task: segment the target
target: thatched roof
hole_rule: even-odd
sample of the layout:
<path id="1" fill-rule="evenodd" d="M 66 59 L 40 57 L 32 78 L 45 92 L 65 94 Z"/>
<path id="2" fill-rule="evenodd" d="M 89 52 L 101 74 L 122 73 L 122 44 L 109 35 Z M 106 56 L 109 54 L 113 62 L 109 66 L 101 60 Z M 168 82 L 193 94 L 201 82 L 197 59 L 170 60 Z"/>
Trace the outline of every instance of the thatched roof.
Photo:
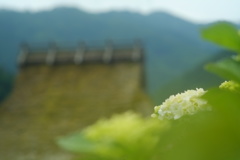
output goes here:
<path id="1" fill-rule="evenodd" d="M 79 65 L 70 64 L 49 66 L 44 64 L 34 65 L 29 65 L 22 68 L 15 82 L 15 88 L 12 94 L 2 105 L 0 109 L 0 159 L 9 160 L 55 160 L 69 159 L 71 155 L 62 151 L 55 143 L 55 139 L 59 136 L 62 136 L 80 129 L 94 122 L 101 117 L 108 117 L 113 114 L 123 112 L 127 110 L 133 110 L 149 116 L 153 106 L 145 94 L 142 83 L 142 63 L 122 62 L 109 64 L 101 63 L 90 63 Z"/>
<path id="2" fill-rule="evenodd" d="M 80 43 L 77 47 L 58 47 L 56 43 L 52 43 L 48 46 L 35 47 L 37 46 L 30 46 L 27 44 L 22 44 L 21 51 L 18 58 L 18 64 L 21 66 L 41 64 L 46 64 L 50 65 L 57 64 L 75 64 L 79 65 L 85 63 L 110 63 L 127 61 L 134 62 L 139 62 L 143 61 L 143 49 L 139 40 L 132 44 L 118 45 L 114 45 L 112 41 L 108 41 L 104 47 L 87 46 L 85 42 Z"/>

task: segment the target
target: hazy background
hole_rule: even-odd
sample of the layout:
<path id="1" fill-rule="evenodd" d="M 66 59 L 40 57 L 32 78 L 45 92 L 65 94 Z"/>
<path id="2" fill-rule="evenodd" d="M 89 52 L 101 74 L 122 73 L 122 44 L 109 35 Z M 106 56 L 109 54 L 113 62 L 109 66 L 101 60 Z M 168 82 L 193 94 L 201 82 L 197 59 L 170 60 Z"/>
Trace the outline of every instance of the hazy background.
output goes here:
<path id="1" fill-rule="evenodd" d="M 56 144 L 56 138 L 74 132 L 91 124 L 101 117 L 108 117 L 113 114 L 131 110 L 138 111 L 149 117 L 153 110 L 153 106 L 161 104 L 163 100 L 170 96 L 188 89 L 207 88 L 219 85 L 223 80 L 205 71 L 202 67 L 207 63 L 229 56 L 230 52 L 203 40 L 200 34 L 200 29 L 218 21 L 229 21 L 239 28 L 240 24 L 240 0 L 234 0 L 117 0 L 20 0 L 0 0 L 0 143 L 0 159 L 7 160 L 63 160 L 70 159 L 71 155 L 61 150 Z M 111 39 L 115 45 L 132 43 L 136 38 L 141 40 L 145 53 L 144 66 L 140 63 L 119 63 L 111 65 L 99 64 L 73 65 L 75 64 L 54 66 L 42 65 L 29 66 L 23 69 L 17 65 L 17 58 L 20 52 L 20 43 L 27 42 L 31 47 L 42 46 L 48 48 L 50 42 L 54 42 L 60 47 L 76 47 L 80 41 L 85 41 L 88 46 L 100 46 L 104 49 L 105 41 Z"/>
<path id="2" fill-rule="evenodd" d="M 239 22 L 239 10 L 240 2 L 237 0 L 230 0 L 232 1 L 224 0 L 188 0 L 133 0 L 86 0 L 88 1 L 82 0 L 34 0 L 20 0 L 22 1 L 14 0 L 8 1 L 0 0 L 0 7 L 6 9 L 11 9 L 21 11 L 40 11 L 54 8 L 58 6 L 67 6 L 76 7 L 88 12 L 95 13 L 106 12 L 116 10 L 122 11 L 125 10 L 136 12 L 144 14 L 148 14 L 160 10 L 169 12 L 187 20 L 194 22 L 209 22 L 219 20 L 226 20 L 235 22 Z"/>
<path id="3" fill-rule="evenodd" d="M 1 84 L 2 88 L 0 91 L 2 100 L 11 88 L 12 80 L 18 71 L 16 64 L 16 60 L 19 50 L 19 45 L 22 41 L 34 44 L 46 44 L 53 41 L 66 45 L 76 45 L 80 40 L 84 40 L 89 43 L 99 43 L 103 42 L 107 39 L 111 39 L 119 42 L 130 41 L 136 38 L 140 38 L 143 42 L 146 53 L 146 67 L 145 65 L 147 90 L 150 95 L 155 95 L 160 89 L 168 84 L 173 80 L 189 72 L 193 71 L 196 66 L 200 66 L 212 56 L 218 52 L 218 48 L 201 40 L 199 33 L 199 29 L 210 23 L 222 20 L 229 21 L 239 26 L 239 11 L 240 1 L 236 0 L 210 0 L 206 1 L 198 0 L 170 0 L 166 1 L 158 0 L 123 0 L 119 1 L 111 0 L 70 0 L 66 1 L 60 0 L 37 0 L 33 1 L 29 0 L 14 0 L 8 1 L 0 0 L 0 62 L 2 77 Z M 184 87 L 194 87 L 197 85 Z"/>

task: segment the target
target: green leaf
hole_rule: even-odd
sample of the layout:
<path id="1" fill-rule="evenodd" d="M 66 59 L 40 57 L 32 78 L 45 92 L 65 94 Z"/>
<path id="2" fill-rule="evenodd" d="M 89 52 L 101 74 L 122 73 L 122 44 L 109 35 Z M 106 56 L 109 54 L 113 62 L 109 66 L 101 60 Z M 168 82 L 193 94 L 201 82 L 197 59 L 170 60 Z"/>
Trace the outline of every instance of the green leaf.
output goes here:
<path id="1" fill-rule="evenodd" d="M 61 138 L 60 137 L 57 141 L 58 145 L 64 149 L 68 150 L 69 151 L 80 153 L 81 152 L 91 152 L 96 149 L 96 148 L 95 144 L 91 142 L 86 139 L 85 138 L 82 134 L 75 134 L 73 135 Z"/>
<path id="2" fill-rule="evenodd" d="M 215 43 L 222 46 L 234 51 L 240 53 L 240 36 L 236 27 L 233 25 L 229 23 L 225 22 L 219 22 L 207 27 L 202 29 L 201 32 L 203 38 L 207 40 Z"/>
<path id="3" fill-rule="evenodd" d="M 239 127 L 240 117 L 240 94 L 236 92 L 230 92 L 232 91 L 217 88 L 213 88 L 213 89 L 208 90 L 206 94 L 204 94 L 202 98 L 206 99 L 209 105 L 210 105 L 214 108 L 215 112 L 216 110 L 222 115 L 226 118 L 225 121 L 230 120 L 232 124 L 233 123 L 236 123 Z M 239 131 L 240 133 L 240 128 L 238 127 L 237 127 Z M 222 116 L 221 120 L 223 118 Z"/>
<path id="4" fill-rule="evenodd" d="M 232 80 L 240 83 L 240 63 L 232 59 L 225 59 L 216 63 L 211 63 L 206 65 L 205 68 L 209 71 L 214 73 L 228 80 Z"/>
<path id="5" fill-rule="evenodd" d="M 213 89 L 209 89 L 202 97 L 202 98 L 206 99 L 211 106 L 217 106 L 217 108 L 221 108 L 219 107 L 225 108 L 225 110 L 229 110 L 231 107 L 229 106 L 232 106 L 238 109 L 239 114 L 240 112 L 240 94 L 236 92 L 233 92 L 228 90 L 217 88 L 211 88 Z M 239 115 L 238 117 L 240 118 Z"/>

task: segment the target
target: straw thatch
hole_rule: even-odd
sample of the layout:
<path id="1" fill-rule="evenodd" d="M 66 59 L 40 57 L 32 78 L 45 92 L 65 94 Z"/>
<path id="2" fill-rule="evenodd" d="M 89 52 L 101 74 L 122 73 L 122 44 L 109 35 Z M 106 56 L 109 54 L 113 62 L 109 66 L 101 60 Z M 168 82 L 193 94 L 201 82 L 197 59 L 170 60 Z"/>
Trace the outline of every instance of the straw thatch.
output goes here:
<path id="1" fill-rule="evenodd" d="M 80 129 L 94 122 L 101 117 L 108 117 L 113 114 L 123 112 L 127 110 L 133 110 L 144 114 L 149 115 L 152 109 L 150 102 L 143 90 L 142 79 L 142 63 L 121 62 L 112 64 L 86 64 L 78 66 L 76 65 L 65 65 L 51 66 L 43 65 L 27 66 L 22 68 L 16 80 L 15 88 L 12 94 L 0 107 L 0 159 L 9 160 L 55 160 L 70 159 L 71 155 L 62 151 L 56 144 L 55 140 L 58 136 L 62 136 Z"/>

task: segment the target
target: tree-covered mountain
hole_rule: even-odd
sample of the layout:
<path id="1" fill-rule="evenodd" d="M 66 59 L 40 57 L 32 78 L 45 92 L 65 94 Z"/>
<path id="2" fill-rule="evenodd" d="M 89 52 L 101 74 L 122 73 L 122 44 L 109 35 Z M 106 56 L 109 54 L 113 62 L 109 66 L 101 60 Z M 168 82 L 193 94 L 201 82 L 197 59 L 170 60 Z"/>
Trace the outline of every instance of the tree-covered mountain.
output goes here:
<path id="1" fill-rule="evenodd" d="M 200 26 L 163 12 L 157 12 L 147 15 L 143 15 L 131 12 L 111 12 L 95 14 L 88 13 L 74 8 L 66 8 L 62 7 L 51 10 L 33 13 L 29 12 L 18 12 L 7 10 L 0 10 L 0 65 L 8 69 L 8 71 L 16 73 L 17 69 L 16 62 L 16 58 L 19 51 L 19 44 L 24 41 L 33 44 L 47 43 L 53 41 L 66 45 L 76 45 L 80 40 L 84 40 L 88 43 L 103 42 L 108 39 L 123 41 L 139 38 L 143 41 L 146 53 L 146 70 L 148 91 L 152 92 L 175 77 L 190 69 L 195 65 L 210 56 L 210 52 L 216 49 L 211 45 L 202 41 L 199 35 L 199 30 Z"/>
<path id="2" fill-rule="evenodd" d="M 224 80 L 218 76 L 205 70 L 204 67 L 207 64 L 213 62 L 229 57 L 229 55 L 234 55 L 234 53 L 230 51 L 224 50 L 214 55 L 208 59 L 199 64 L 194 67 L 189 71 L 181 75 L 160 88 L 157 92 L 152 95 L 153 99 L 156 104 L 160 104 L 166 99 L 172 95 L 186 91 L 186 90 L 199 88 L 208 89 L 211 87 L 216 87 L 220 85 Z"/>
<path id="3" fill-rule="evenodd" d="M 0 102 L 4 100 L 8 95 L 11 91 L 13 86 L 13 75 L 7 72 L 1 68 L 0 69 Z"/>

